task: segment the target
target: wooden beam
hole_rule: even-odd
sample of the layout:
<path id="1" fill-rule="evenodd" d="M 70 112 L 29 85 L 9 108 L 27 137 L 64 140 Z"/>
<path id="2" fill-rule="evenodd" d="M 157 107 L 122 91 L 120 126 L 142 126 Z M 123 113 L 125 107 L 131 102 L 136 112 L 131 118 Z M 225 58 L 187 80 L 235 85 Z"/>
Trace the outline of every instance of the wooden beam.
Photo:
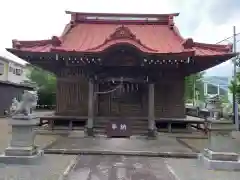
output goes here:
<path id="1" fill-rule="evenodd" d="M 122 82 L 137 83 L 147 83 L 148 81 L 149 80 L 145 77 L 137 78 L 136 76 L 136 78 L 120 77 L 106 77 L 108 78 L 99 79 L 100 83 L 101 81 L 104 82 Z"/>

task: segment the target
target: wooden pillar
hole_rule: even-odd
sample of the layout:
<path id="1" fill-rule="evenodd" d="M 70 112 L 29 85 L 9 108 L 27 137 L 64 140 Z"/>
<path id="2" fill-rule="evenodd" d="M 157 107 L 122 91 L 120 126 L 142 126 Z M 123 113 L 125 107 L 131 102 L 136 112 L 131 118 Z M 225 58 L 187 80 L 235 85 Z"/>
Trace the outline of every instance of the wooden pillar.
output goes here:
<path id="1" fill-rule="evenodd" d="M 155 137 L 156 134 L 155 129 L 156 131 L 155 122 L 155 113 L 154 96 L 154 85 L 153 83 L 148 85 L 148 136 L 151 137 Z"/>
<path id="2" fill-rule="evenodd" d="M 94 84 L 92 80 L 89 80 L 89 84 L 88 97 L 88 114 L 87 129 L 87 134 L 88 136 L 92 136 L 94 135 L 93 128 L 94 111 Z"/>
<path id="3" fill-rule="evenodd" d="M 99 113 L 99 94 L 95 94 L 94 98 L 95 106 L 93 106 L 97 109 L 94 110 L 95 112 L 96 117 Z M 95 84 L 95 92 L 99 92 L 99 88 L 100 84 Z"/>

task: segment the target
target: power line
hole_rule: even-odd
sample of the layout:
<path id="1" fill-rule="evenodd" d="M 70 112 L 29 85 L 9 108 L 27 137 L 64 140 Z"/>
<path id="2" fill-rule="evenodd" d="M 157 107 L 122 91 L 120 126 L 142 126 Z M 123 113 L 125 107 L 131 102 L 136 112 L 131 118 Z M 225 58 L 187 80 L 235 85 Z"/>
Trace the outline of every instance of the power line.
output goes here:
<path id="1" fill-rule="evenodd" d="M 222 42 L 226 41 L 232 38 L 233 38 L 233 36 L 229 36 L 231 37 L 228 37 L 216 43 L 217 44 L 221 43 Z M 240 31 L 239 33 L 236 33 L 236 37 L 238 35 L 240 35 Z"/>

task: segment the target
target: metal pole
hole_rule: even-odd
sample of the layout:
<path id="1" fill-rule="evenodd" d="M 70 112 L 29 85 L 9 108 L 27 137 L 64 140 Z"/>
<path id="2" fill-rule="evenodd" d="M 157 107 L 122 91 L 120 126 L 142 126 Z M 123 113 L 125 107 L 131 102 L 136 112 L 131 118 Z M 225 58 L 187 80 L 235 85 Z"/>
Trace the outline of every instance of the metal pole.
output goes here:
<path id="1" fill-rule="evenodd" d="M 238 111 L 238 104 L 236 94 L 236 87 L 235 89 L 234 87 L 233 96 L 233 101 L 234 117 L 234 123 L 235 121 L 236 130 L 239 131 L 239 126 Z M 235 56 L 234 63 L 234 70 L 233 75 L 235 76 L 233 77 L 234 79 L 235 88 L 237 84 L 237 66 L 236 68 L 237 64 L 237 59 Z M 233 30 L 233 52 L 236 53 L 236 28 L 234 25 Z"/>
<path id="2" fill-rule="evenodd" d="M 195 91 L 196 89 L 196 80 L 194 75 L 193 80 L 193 106 L 197 105 L 196 104 L 196 95 L 195 97 L 196 93 Z"/>
<path id="3" fill-rule="evenodd" d="M 220 94 L 220 84 L 218 84 L 217 87 L 217 93 L 219 97 Z"/>

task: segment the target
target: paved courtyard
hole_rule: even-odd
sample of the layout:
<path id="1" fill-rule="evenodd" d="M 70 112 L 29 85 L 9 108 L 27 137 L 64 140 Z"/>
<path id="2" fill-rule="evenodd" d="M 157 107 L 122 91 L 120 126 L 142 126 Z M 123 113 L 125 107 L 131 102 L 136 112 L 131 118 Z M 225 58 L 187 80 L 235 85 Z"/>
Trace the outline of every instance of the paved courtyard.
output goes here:
<path id="1" fill-rule="evenodd" d="M 81 155 L 78 162 L 68 176 L 67 180 L 239 180 L 240 172 L 235 172 L 213 171 L 204 169 L 201 165 L 199 165 L 197 160 L 183 159 L 169 159 L 150 157 L 142 157 L 112 156 L 103 156 L 85 155 Z"/>
<path id="2" fill-rule="evenodd" d="M 84 138 L 84 133 L 79 131 L 68 134 L 70 136 L 63 136 L 51 134 L 42 135 L 38 134 L 36 138 L 36 144 L 43 148 L 47 147 L 46 152 L 50 152 L 54 154 L 45 154 L 43 158 L 38 164 L 32 165 L 8 165 L 0 164 L 0 180 L 17 180 L 21 179 L 26 180 L 60 180 L 64 173 L 68 172 L 70 166 L 78 156 L 78 160 L 66 179 L 71 180 L 119 180 L 117 179 L 126 180 L 238 180 L 240 176 L 240 172 L 215 171 L 207 170 L 200 165 L 197 159 L 179 159 L 158 157 L 138 156 L 133 156 L 121 155 L 121 153 L 128 152 L 148 152 L 159 153 L 170 152 L 178 154 L 196 154 L 209 145 L 209 140 L 205 137 L 198 133 L 190 134 L 170 134 L 160 133 L 156 140 L 148 140 L 142 137 L 135 137 L 128 139 L 110 139 L 102 137 L 90 138 Z M 0 125 L 1 129 L 0 134 L 0 150 L 2 153 L 7 146 L 11 135 L 11 130 L 7 123 L 8 119 L 0 118 Z M 225 147 L 226 144 L 229 148 L 229 137 L 220 137 L 219 141 L 215 141 L 214 146 Z M 96 151 L 98 155 L 77 155 L 80 151 L 85 152 L 92 152 Z M 99 152 L 118 152 L 114 155 L 99 155 Z M 58 155 L 52 152 L 59 149 L 62 154 Z M 63 153 L 69 151 L 76 155 L 67 155 Z M 235 143 L 238 153 L 240 145 Z"/>
<path id="3" fill-rule="evenodd" d="M 147 152 L 164 153 L 168 152 L 179 153 L 192 153 L 192 150 L 177 142 L 175 138 L 172 138 L 164 136 L 160 137 L 156 140 L 149 140 L 143 137 L 127 139 L 121 138 L 116 138 L 110 139 L 102 137 L 93 138 L 67 137 L 62 137 L 57 140 L 52 146 L 48 148 L 49 151 L 53 150 L 62 150 L 63 152 L 70 151 L 76 151 L 77 153 L 77 150 L 84 152 L 91 151 L 99 151 L 99 152 L 103 151 L 120 152 L 118 153 L 125 152 Z"/>
<path id="4" fill-rule="evenodd" d="M 175 180 L 174 176 L 168 169 L 164 162 L 164 159 L 147 158 L 141 157 L 137 157 L 115 156 L 90 156 L 86 155 L 84 156 L 80 156 L 80 160 L 76 165 L 73 171 L 69 176 L 68 180 L 119 180 L 123 179 L 139 180 Z"/>

